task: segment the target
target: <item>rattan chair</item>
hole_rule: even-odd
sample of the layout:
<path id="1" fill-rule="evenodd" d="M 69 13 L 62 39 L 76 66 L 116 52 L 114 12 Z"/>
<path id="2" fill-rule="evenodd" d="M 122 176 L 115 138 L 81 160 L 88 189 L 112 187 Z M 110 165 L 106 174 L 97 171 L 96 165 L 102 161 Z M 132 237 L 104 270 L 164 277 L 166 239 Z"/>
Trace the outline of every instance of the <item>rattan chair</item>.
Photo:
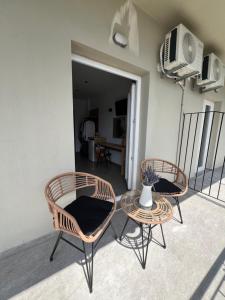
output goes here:
<path id="1" fill-rule="evenodd" d="M 153 188 L 155 192 L 160 193 L 162 195 L 171 197 L 175 199 L 176 203 L 179 213 L 180 219 L 180 223 L 183 223 L 183 220 L 180 207 L 178 198 L 182 196 L 187 192 L 188 188 L 188 181 L 186 176 L 182 170 L 174 164 L 165 160 L 160 159 L 156 158 L 146 159 L 141 162 L 141 180 L 143 180 L 143 172 L 150 166 L 154 172 L 160 176 L 159 182 L 155 184 Z M 170 174 L 170 180 L 166 178 Z"/>
<path id="2" fill-rule="evenodd" d="M 93 264 L 94 250 L 102 237 L 111 223 L 111 219 L 115 211 L 115 195 L 113 190 L 111 184 L 93 175 L 79 172 L 69 172 L 56 176 L 47 183 L 45 190 L 45 194 L 51 214 L 53 215 L 53 225 L 56 230 L 59 231 L 59 234 L 50 257 L 50 262 L 52 259 L 60 240 L 63 240 L 83 253 L 84 255 L 89 291 L 92 292 L 93 280 Z M 73 195 L 79 190 L 85 189 L 86 188 L 94 188 L 94 193 L 90 196 L 81 196 L 71 202 L 70 204 L 63 208 L 56 203 L 65 196 Z M 82 240 L 83 250 L 63 237 L 63 232 Z M 91 253 L 90 262 L 87 258 L 87 253 L 85 245 L 88 243 L 91 244 Z"/>

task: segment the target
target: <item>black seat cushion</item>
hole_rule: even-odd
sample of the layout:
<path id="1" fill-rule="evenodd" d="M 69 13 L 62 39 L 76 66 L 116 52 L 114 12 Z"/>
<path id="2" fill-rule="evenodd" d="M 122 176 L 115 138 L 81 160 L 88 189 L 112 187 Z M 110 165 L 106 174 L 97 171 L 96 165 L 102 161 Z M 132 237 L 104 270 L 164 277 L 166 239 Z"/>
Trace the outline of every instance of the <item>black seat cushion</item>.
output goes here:
<path id="1" fill-rule="evenodd" d="M 171 194 L 172 193 L 177 193 L 181 192 L 181 189 L 171 182 L 164 178 L 160 178 L 159 180 L 160 181 L 155 184 L 154 185 L 153 190 L 154 190 L 159 193 Z"/>
<path id="2" fill-rule="evenodd" d="M 65 207 L 64 209 L 75 218 L 82 231 L 85 235 L 89 235 L 93 233 L 105 220 L 108 216 L 112 209 L 113 203 L 112 203 L 108 201 L 98 199 L 87 196 L 81 196 Z"/>

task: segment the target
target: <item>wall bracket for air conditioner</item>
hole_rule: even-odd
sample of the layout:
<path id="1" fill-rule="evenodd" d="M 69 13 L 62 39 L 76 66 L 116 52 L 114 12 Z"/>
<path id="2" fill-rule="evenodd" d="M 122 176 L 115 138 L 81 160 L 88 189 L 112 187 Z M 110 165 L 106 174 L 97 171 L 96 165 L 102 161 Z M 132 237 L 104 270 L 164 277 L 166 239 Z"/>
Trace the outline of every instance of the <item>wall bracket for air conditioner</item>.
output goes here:
<path id="1" fill-rule="evenodd" d="M 166 71 L 166 73 L 170 75 L 175 75 L 172 73 L 174 73 L 179 70 L 183 67 L 188 66 L 186 65 L 188 64 L 184 64 L 184 66 L 183 64 L 181 68 L 181 66 L 174 67 L 173 69 L 169 70 Z"/>
<path id="2" fill-rule="evenodd" d="M 208 89 L 204 87 L 200 88 L 200 92 L 201 94 L 211 91 L 215 91 L 213 92 L 218 93 L 218 88 L 212 87 L 213 88 L 208 88 Z"/>
<path id="3" fill-rule="evenodd" d="M 198 70 L 191 73 L 185 75 L 181 77 L 180 77 L 175 74 L 174 73 L 182 68 L 178 67 L 176 67 L 169 71 L 166 71 L 166 73 L 162 73 L 164 72 L 160 71 L 161 78 L 163 78 L 167 76 L 165 75 L 174 76 L 174 80 L 177 82 L 182 81 L 188 78 L 192 78 L 194 76 L 199 74 Z"/>
<path id="4" fill-rule="evenodd" d="M 178 82 L 191 77 L 199 74 L 199 72 L 197 71 L 195 71 L 191 73 L 184 76 L 180 77 L 177 79 L 175 80 Z"/>

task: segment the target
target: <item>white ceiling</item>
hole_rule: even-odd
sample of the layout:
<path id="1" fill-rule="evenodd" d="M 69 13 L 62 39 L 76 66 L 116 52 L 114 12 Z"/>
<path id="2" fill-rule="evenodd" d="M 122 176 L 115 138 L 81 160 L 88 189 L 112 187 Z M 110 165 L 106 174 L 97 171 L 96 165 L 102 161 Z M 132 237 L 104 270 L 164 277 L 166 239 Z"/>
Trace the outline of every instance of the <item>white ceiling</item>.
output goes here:
<path id="1" fill-rule="evenodd" d="M 131 80 L 97 69 L 78 63 L 74 62 L 72 63 L 73 79 L 73 88 L 74 98 L 81 99 L 88 99 L 95 98 L 99 97 L 103 95 L 107 95 L 110 93 L 115 93 L 115 88 L 119 95 L 121 91 L 127 95 L 131 84 Z"/>
<path id="2" fill-rule="evenodd" d="M 222 59 L 225 64 L 225 0 L 134 0 L 135 4 L 139 7 L 164 27 L 165 33 L 178 24 L 182 23 L 192 31 L 199 38 L 200 38 L 205 45 L 205 53 L 212 51 Z"/>

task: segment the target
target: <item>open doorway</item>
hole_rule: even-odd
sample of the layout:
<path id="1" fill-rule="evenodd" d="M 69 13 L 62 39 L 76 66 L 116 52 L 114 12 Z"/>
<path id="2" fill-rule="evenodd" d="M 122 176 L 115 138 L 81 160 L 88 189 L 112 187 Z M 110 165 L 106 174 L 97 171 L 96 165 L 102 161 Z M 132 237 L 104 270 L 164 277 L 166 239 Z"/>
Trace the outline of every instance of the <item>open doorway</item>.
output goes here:
<path id="1" fill-rule="evenodd" d="M 76 171 L 86 172 L 94 174 L 110 182 L 114 189 L 116 195 L 120 195 L 133 187 L 134 180 L 133 176 L 134 166 L 135 147 L 137 148 L 134 142 L 136 130 L 136 126 L 135 122 L 137 109 L 137 94 L 135 81 L 129 78 L 85 64 L 75 60 L 72 63 L 73 85 L 73 99 L 74 115 L 75 167 Z"/>

